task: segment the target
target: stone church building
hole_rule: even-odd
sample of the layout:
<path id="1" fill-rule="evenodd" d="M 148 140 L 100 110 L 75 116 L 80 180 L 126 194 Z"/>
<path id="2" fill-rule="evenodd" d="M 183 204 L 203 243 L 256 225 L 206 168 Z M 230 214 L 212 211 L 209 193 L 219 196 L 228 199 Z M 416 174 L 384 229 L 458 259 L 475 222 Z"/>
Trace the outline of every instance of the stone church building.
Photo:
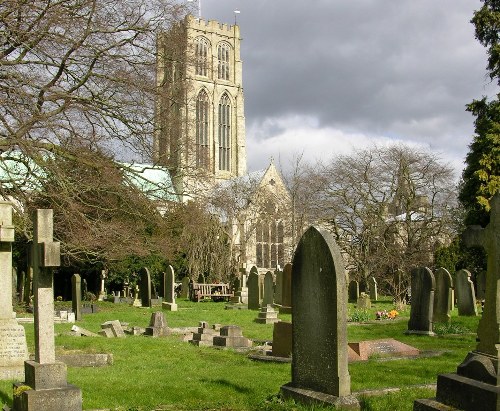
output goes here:
<path id="1" fill-rule="evenodd" d="M 154 163 L 168 169 L 176 192 L 181 201 L 202 200 L 214 193 L 218 206 L 214 207 L 224 223 L 231 225 L 232 241 L 237 253 L 240 266 L 257 266 L 261 272 L 281 266 L 291 260 L 289 211 L 290 197 L 281 176 L 272 161 L 267 169 L 247 174 L 244 99 L 242 79 L 242 61 L 240 55 L 240 28 L 236 25 L 221 24 L 216 21 L 205 21 L 189 15 L 184 20 L 167 32 L 159 35 L 157 43 L 157 85 L 159 92 L 156 107 L 156 131 L 154 137 Z"/>

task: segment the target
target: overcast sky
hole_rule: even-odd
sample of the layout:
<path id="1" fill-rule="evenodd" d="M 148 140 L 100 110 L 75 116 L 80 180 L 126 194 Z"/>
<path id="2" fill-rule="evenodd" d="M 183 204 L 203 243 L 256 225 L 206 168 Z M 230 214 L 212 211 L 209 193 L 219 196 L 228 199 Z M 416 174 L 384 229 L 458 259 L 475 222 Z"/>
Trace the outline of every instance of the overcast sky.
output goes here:
<path id="1" fill-rule="evenodd" d="M 346 153 L 355 148 L 393 141 L 421 145 L 439 154 L 460 173 L 473 133 L 473 116 L 464 110 L 466 104 L 485 95 L 493 95 L 496 91 L 486 74 L 486 51 L 474 38 L 474 27 L 470 22 L 473 12 L 482 6 L 478 0 L 201 0 L 201 17 L 234 24 L 236 8 L 242 37 L 243 82 L 245 97 L 248 169 L 252 171 L 267 166 L 271 157 L 284 163 L 301 152 L 306 160 L 327 159 L 338 153 Z"/>

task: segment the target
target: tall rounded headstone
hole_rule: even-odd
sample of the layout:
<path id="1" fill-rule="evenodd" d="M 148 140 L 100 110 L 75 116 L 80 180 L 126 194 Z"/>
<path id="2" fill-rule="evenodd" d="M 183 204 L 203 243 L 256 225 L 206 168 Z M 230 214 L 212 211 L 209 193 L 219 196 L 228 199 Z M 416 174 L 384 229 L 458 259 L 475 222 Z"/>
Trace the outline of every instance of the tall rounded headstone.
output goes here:
<path id="1" fill-rule="evenodd" d="M 457 297 L 458 312 L 459 316 L 477 316 L 477 310 L 475 294 L 474 285 L 471 279 L 471 274 L 469 271 L 462 269 L 457 272 L 455 276 L 455 286 Z"/>
<path id="2" fill-rule="evenodd" d="M 140 291 L 141 305 L 144 307 L 151 307 L 151 277 L 149 271 L 146 267 L 142 267 L 139 272 L 140 280 Z"/>
<path id="3" fill-rule="evenodd" d="M 449 322 L 451 318 L 450 313 L 451 308 L 450 301 L 450 297 L 452 289 L 452 278 L 450 273 L 445 268 L 439 268 L 434 272 L 435 280 L 434 305 L 433 308 L 433 322 Z"/>
<path id="4" fill-rule="evenodd" d="M 298 245 L 293 259 L 292 270 L 292 381 L 281 388 L 284 395 L 303 402 L 317 401 L 353 409 L 359 409 L 359 403 L 351 394 L 348 366 L 347 337 L 347 291 L 344 264 L 339 249 L 330 233 L 310 227 L 303 235 Z"/>
<path id="5" fill-rule="evenodd" d="M 411 275 L 411 302 L 410 319 L 408 323 L 408 327 L 407 334 L 415 334 L 434 335 L 433 328 L 433 311 L 435 282 L 434 275 L 430 269 L 426 267 L 420 267 L 412 270 Z"/>
<path id="6" fill-rule="evenodd" d="M 260 297 L 259 276 L 256 267 L 252 267 L 249 274 L 247 282 L 248 288 L 248 309 L 259 310 L 261 301 Z"/>

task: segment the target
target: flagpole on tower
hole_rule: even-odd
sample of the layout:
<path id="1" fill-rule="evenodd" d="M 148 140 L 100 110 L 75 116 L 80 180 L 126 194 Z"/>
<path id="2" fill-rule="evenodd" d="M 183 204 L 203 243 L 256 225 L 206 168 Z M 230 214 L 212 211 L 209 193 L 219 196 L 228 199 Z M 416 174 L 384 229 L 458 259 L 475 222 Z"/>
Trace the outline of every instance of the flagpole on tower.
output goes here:
<path id="1" fill-rule="evenodd" d="M 235 9 L 237 10 L 234 10 L 234 15 L 235 25 L 237 25 L 237 14 L 240 14 L 240 10 L 239 9 Z"/>

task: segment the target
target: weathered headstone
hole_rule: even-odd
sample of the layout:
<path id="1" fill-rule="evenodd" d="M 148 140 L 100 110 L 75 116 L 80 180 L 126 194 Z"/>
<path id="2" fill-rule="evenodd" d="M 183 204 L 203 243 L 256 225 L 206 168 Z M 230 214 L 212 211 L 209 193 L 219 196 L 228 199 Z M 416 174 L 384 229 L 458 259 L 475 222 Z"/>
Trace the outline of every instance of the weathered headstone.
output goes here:
<path id="1" fill-rule="evenodd" d="M 165 274 L 164 272 L 163 282 L 164 286 L 165 294 L 164 296 L 165 300 L 162 304 L 162 309 L 170 311 L 177 311 L 178 307 L 175 301 L 175 275 L 173 267 L 169 265 Z"/>
<path id="2" fill-rule="evenodd" d="M 486 285 L 486 272 L 484 271 L 480 271 L 476 276 L 476 295 L 478 300 L 483 300 L 485 299 Z"/>
<path id="3" fill-rule="evenodd" d="M 248 309 L 258 310 L 260 308 L 261 300 L 260 290 L 259 283 L 259 276 L 255 265 L 250 271 L 247 282 L 248 286 Z"/>
<path id="4" fill-rule="evenodd" d="M 279 269 L 278 268 L 275 272 L 276 280 L 275 290 L 274 299 L 274 303 L 277 305 L 281 305 L 282 303 L 283 273 L 283 271 Z"/>
<path id="5" fill-rule="evenodd" d="M 451 407 L 462 410 L 498 411 L 500 407 L 500 358 L 500 308 L 498 299 L 500 279 L 500 194 L 496 194 L 490 202 L 491 206 L 490 221 L 489 225 L 484 229 L 478 226 L 469 227 L 464 234 L 464 241 L 467 246 L 481 246 L 485 249 L 487 256 L 486 290 L 485 303 L 482 316 L 479 322 L 477 338 L 478 343 L 474 351 L 468 353 L 464 361 L 457 368 L 457 373 L 444 374 L 438 375 L 437 383 L 436 398 L 430 399 L 416 400 L 414 404 L 414 411 L 433 410 L 441 410 Z"/>
<path id="6" fill-rule="evenodd" d="M 358 299 L 360 294 L 359 287 L 359 282 L 355 280 L 353 280 L 349 282 L 348 289 L 348 301 L 354 303 L 356 303 Z"/>
<path id="7" fill-rule="evenodd" d="M 279 309 L 280 313 L 292 313 L 292 264 L 288 263 L 283 267 L 282 284 L 282 301 L 281 305 Z"/>
<path id="8" fill-rule="evenodd" d="M 462 269 L 457 272 L 455 276 L 455 287 L 457 299 L 458 312 L 459 316 L 477 316 L 477 310 L 475 294 L 474 285 L 471 279 L 471 274 L 469 271 Z"/>
<path id="9" fill-rule="evenodd" d="M 194 345 L 199 346 L 213 346 L 213 338 L 220 333 L 213 328 L 209 328 L 208 322 L 201 321 L 198 328 L 197 332 L 193 333 L 192 337 L 188 342 Z"/>
<path id="10" fill-rule="evenodd" d="M 368 278 L 368 283 L 370 299 L 373 301 L 377 301 L 378 299 L 378 290 L 377 283 L 376 279 L 372 276 Z"/>
<path id="11" fill-rule="evenodd" d="M 140 282 L 140 295 L 141 303 L 142 307 L 151 307 L 151 277 L 149 271 L 146 267 L 142 267 L 139 272 Z"/>
<path id="12" fill-rule="evenodd" d="M 160 311 L 152 313 L 149 326 L 145 329 L 145 334 L 154 337 L 159 337 L 168 336 L 169 332 L 166 320 L 163 312 Z"/>
<path id="13" fill-rule="evenodd" d="M 359 409 L 359 402 L 351 393 L 347 349 L 347 291 L 344 264 L 339 249 L 330 233 L 310 227 L 303 235 L 296 249 L 292 265 L 292 335 L 292 381 L 281 387 L 282 394 L 302 402 L 316 401 L 352 409 Z"/>
<path id="14" fill-rule="evenodd" d="M 181 291 L 180 298 L 182 298 L 184 299 L 188 298 L 189 288 L 190 277 L 186 276 L 182 279 Z"/>
<path id="15" fill-rule="evenodd" d="M 114 320 L 110 321 L 106 321 L 105 323 L 101 324 L 101 331 L 98 332 L 98 334 L 109 338 L 125 338 L 126 336 L 122 326 L 119 320 Z"/>
<path id="16" fill-rule="evenodd" d="M 17 322 L 13 308 L 13 303 L 11 291 L 12 287 L 12 243 L 14 240 L 14 227 L 12 224 L 12 204 L 7 202 L 0 202 L 0 310 L 0 380 L 20 379 L 24 379 L 24 362 L 28 357 L 28 353 L 24 327 Z"/>
<path id="17" fill-rule="evenodd" d="M 67 383 L 67 368 L 65 363 L 55 361 L 54 318 L 53 268 L 60 266 L 60 244 L 53 241 L 53 211 L 49 209 L 40 209 L 35 212 L 33 224 L 34 229 L 32 250 L 31 254 L 33 271 L 34 297 L 35 347 L 35 361 L 25 360 L 25 383 L 14 383 L 14 391 L 25 385 L 32 389 L 21 390 L 21 395 L 13 395 L 13 411 L 51 411 L 55 410 L 82 411 L 82 394 L 80 389 Z"/>
<path id="18" fill-rule="evenodd" d="M 216 346 L 238 348 L 248 348 L 252 346 L 252 341 L 242 335 L 241 327 L 234 325 L 228 325 L 220 328 L 220 335 L 215 335 L 213 339 L 213 345 Z"/>
<path id="19" fill-rule="evenodd" d="M 282 357 L 291 357 L 292 353 L 292 322 L 287 322 L 279 321 L 274 324 L 273 332 L 272 353 L 273 356 Z"/>
<path id="20" fill-rule="evenodd" d="M 452 283 L 453 284 L 451 275 L 445 268 L 439 268 L 434 272 L 435 282 L 435 286 L 433 310 L 433 322 L 449 322 L 451 318 L 450 314 L 451 308 L 450 302 L 451 300 Z"/>
<path id="21" fill-rule="evenodd" d="M 361 292 L 359 297 L 358 298 L 356 303 L 356 307 L 359 309 L 370 309 L 371 307 L 371 300 L 369 295 L 364 292 Z"/>
<path id="22" fill-rule="evenodd" d="M 79 274 L 73 274 L 71 279 L 72 287 L 72 309 L 75 316 L 75 321 L 80 321 L 82 317 L 82 305 L 81 298 L 82 294 L 81 289 L 81 278 Z"/>
<path id="23" fill-rule="evenodd" d="M 426 267 L 420 267 L 412 270 L 411 275 L 411 302 L 410 319 L 408 323 L 408 329 L 405 334 L 414 334 L 435 335 L 433 331 L 433 307 L 434 301 L 435 279 L 431 270 Z"/>
<path id="24" fill-rule="evenodd" d="M 265 274 L 264 279 L 264 290 L 263 297 L 262 306 L 272 305 L 273 304 L 274 292 L 274 281 L 273 274 L 269 271 Z"/>
<path id="25" fill-rule="evenodd" d="M 259 312 L 258 317 L 254 320 L 259 323 L 266 323 L 264 324 L 274 323 L 278 321 L 277 314 L 272 305 L 273 304 L 274 290 L 274 280 L 273 275 L 269 270 L 264 277 L 264 296 L 262 302 L 261 308 Z"/>

